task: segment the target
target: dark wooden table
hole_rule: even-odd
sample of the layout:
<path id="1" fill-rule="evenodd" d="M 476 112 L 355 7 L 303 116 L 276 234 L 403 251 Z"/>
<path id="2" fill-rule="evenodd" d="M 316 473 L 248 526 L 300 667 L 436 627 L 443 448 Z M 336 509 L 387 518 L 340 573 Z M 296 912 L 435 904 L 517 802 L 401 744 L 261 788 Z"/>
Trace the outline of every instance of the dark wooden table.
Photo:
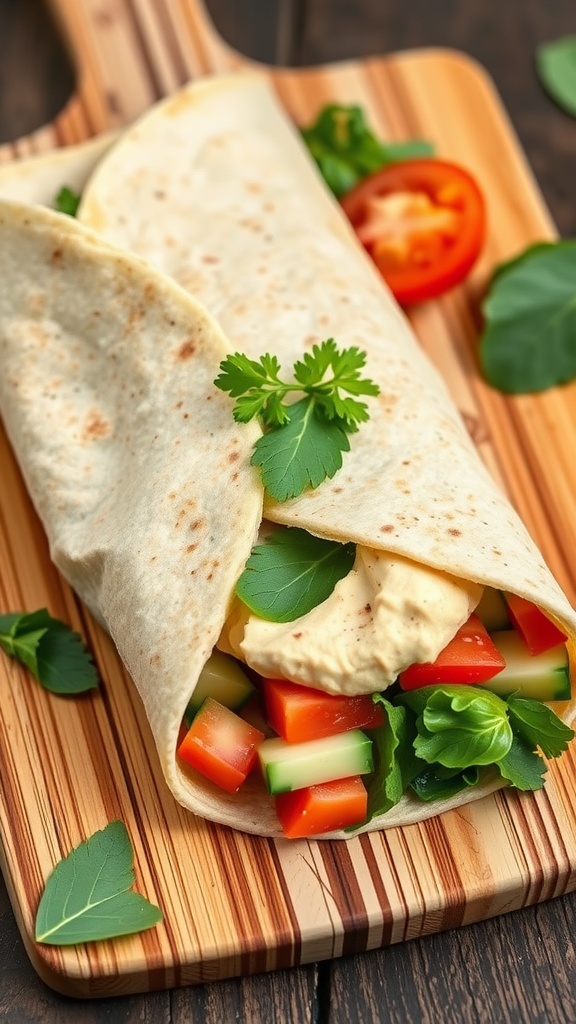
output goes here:
<path id="1" fill-rule="evenodd" d="M 85 1003 L 60 997 L 44 986 L 32 970 L 17 931 L 5 887 L 0 880 L 0 1018 L 10 1023 L 81 1024 L 104 1020 L 112 1024 L 185 1024 L 289 1024 L 343 1024 L 354 1021 L 364 1024 L 492 1024 L 573 1024 L 576 1020 L 575 960 L 576 894 L 477 925 L 342 960 L 277 973 L 178 990 Z M 562 236 L 576 236 L 576 204 L 573 185 L 576 175 L 576 123 L 556 109 L 539 88 L 533 67 L 536 44 L 576 31 L 575 0 L 374 0 L 206 0 L 219 31 L 238 49 L 263 61 L 304 65 L 424 46 L 447 46 L 466 51 L 491 72 Z M 73 76 L 41 0 L 0 0 L 0 142 L 20 136 L 51 119 L 72 89 Z"/>

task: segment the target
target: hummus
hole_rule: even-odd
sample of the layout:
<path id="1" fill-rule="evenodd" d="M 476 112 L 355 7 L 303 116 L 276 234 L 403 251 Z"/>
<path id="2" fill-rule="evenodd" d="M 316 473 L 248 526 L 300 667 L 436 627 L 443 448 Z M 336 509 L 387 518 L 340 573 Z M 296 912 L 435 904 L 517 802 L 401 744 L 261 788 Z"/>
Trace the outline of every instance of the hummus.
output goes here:
<path id="1" fill-rule="evenodd" d="M 477 605 L 483 592 L 481 586 L 388 553 L 358 546 L 352 571 L 337 584 L 330 597 L 307 614 L 289 623 L 268 622 L 256 616 L 236 599 L 217 646 L 241 660 L 266 678 L 282 678 L 330 692 L 351 695 L 383 690 L 394 682 L 400 672 L 413 663 L 434 661 Z"/>

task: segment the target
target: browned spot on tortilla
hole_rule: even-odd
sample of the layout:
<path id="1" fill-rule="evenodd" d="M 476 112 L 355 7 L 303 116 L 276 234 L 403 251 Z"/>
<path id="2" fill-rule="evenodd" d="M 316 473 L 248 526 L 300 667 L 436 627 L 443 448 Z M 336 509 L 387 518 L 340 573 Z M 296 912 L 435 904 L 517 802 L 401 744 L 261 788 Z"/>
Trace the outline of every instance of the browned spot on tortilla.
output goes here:
<path id="1" fill-rule="evenodd" d="M 96 410 L 90 410 L 86 418 L 82 435 L 82 441 L 89 441 L 98 438 L 103 437 L 110 433 L 110 423 Z"/>
<path id="2" fill-rule="evenodd" d="M 182 407 L 183 403 L 183 400 L 181 400 L 176 403 L 174 408 L 177 410 L 178 410 Z"/>
<path id="3" fill-rule="evenodd" d="M 175 500 L 177 496 L 175 492 L 172 492 L 168 494 L 168 499 L 171 500 Z"/>
<path id="4" fill-rule="evenodd" d="M 231 475 L 231 479 L 233 482 L 237 480 L 239 476 L 239 472 L 237 471 L 236 471 Z"/>
<path id="5" fill-rule="evenodd" d="M 202 528 L 206 525 L 206 521 L 204 518 L 200 518 L 195 520 L 190 523 L 190 530 L 197 530 Z"/>
<path id="6" fill-rule="evenodd" d="M 386 524 L 380 527 L 380 531 L 386 533 L 394 532 L 395 527 L 391 524 Z"/>
<path id="7" fill-rule="evenodd" d="M 186 550 L 186 554 L 190 554 L 199 546 L 195 543 L 187 546 L 185 550 Z"/>
<path id="8" fill-rule="evenodd" d="M 342 492 L 342 487 L 336 486 L 332 488 L 333 492 L 333 493 L 338 494 Z"/>
<path id="9" fill-rule="evenodd" d="M 492 550 L 494 554 L 495 555 L 500 557 L 501 555 L 502 557 L 502 552 L 498 549 L 494 547 L 493 546 Z"/>
<path id="10" fill-rule="evenodd" d="M 247 182 L 246 186 L 246 190 L 256 194 L 262 191 L 262 185 L 258 182 Z"/>
<path id="11" fill-rule="evenodd" d="M 183 414 L 183 419 L 187 420 L 189 418 L 189 414 L 190 413 L 186 412 L 184 413 Z"/>
<path id="12" fill-rule="evenodd" d="M 228 454 L 228 462 L 233 463 L 239 459 L 240 455 L 238 451 L 233 451 Z"/>
<path id="13" fill-rule="evenodd" d="M 166 196 L 165 190 L 157 189 L 153 192 L 154 197 L 159 200 L 163 200 Z"/>
<path id="14" fill-rule="evenodd" d="M 62 249 L 58 248 L 53 250 L 51 256 L 51 260 L 52 264 L 58 264 L 62 261 L 63 255 Z"/>
<path id="15" fill-rule="evenodd" d="M 206 579 L 208 582 L 212 580 L 214 575 L 213 572 L 210 572 L 206 577 Z"/>
<path id="16" fill-rule="evenodd" d="M 152 555 L 149 560 L 150 564 L 152 564 L 157 560 L 157 556 L 156 555 Z"/>
<path id="17" fill-rule="evenodd" d="M 292 635 L 294 639 L 300 639 L 303 635 L 303 633 L 301 632 L 296 632 L 298 633 L 293 633 Z"/>
<path id="18" fill-rule="evenodd" d="M 147 282 L 145 286 L 144 293 L 145 299 L 148 301 L 152 301 L 156 293 L 155 285 L 151 282 Z"/>
<path id="19" fill-rule="evenodd" d="M 367 613 L 367 614 L 371 613 L 371 604 L 369 603 L 367 603 L 364 607 L 363 611 Z"/>
<path id="20" fill-rule="evenodd" d="M 159 653 L 155 653 L 150 656 L 150 664 L 153 665 L 159 665 L 161 662 L 161 657 Z"/>
<path id="21" fill-rule="evenodd" d="M 402 461 L 402 465 L 403 465 L 407 466 L 411 464 L 411 460 L 407 459 Z"/>
<path id="22" fill-rule="evenodd" d="M 217 264 L 219 261 L 219 257 L 210 254 L 206 254 L 202 256 L 202 262 L 209 264 Z"/>
<path id="23" fill-rule="evenodd" d="M 455 528 L 449 528 L 447 532 L 452 536 L 457 537 L 461 536 L 461 532 L 459 529 Z"/>
<path id="24" fill-rule="evenodd" d="M 192 357 L 196 351 L 196 347 L 195 343 L 192 339 L 188 339 L 181 344 L 176 353 L 176 358 L 181 361 L 186 361 Z"/>

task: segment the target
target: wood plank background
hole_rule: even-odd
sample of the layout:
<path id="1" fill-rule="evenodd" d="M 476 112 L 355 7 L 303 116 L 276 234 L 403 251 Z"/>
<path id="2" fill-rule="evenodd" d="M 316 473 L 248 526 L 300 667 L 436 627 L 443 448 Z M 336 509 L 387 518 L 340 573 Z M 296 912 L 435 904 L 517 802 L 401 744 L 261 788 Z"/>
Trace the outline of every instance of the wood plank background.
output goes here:
<path id="1" fill-rule="evenodd" d="M 328 989 L 324 986 L 320 986 L 316 991 L 322 995 L 323 1007 L 323 1013 L 331 1013 L 332 1015 L 338 1012 L 347 1012 L 357 1004 L 352 1004 L 350 995 L 346 995 L 349 987 L 347 984 L 339 986 L 335 981 L 331 988 Z M 311 1011 L 316 1014 L 317 1008 L 315 1009 L 313 1002 L 310 998 L 310 994 L 313 989 L 313 985 L 315 980 L 314 971 L 312 975 L 296 971 L 296 975 L 292 973 L 286 977 L 290 979 L 304 977 L 306 982 L 310 981 L 311 985 L 304 985 L 304 991 L 297 985 L 298 1008 L 305 1013 L 305 1017 L 297 1017 L 294 1019 L 307 1019 L 308 1015 L 307 1011 Z M 397 1001 L 394 1007 L 390 1008 L 390 1012 L 400 1013 L 404 1005 L 404 1013 L 409 1013 L 415 1014 L 419 1005 L 422 1010 L 423 1003 L 416 1000 L 416 1002 L 405 997 L 400 998 L 398 994 L 398 989 L 394 989 L 397 991 Z M 239 996 L 233 996 L 232 992 L 246 991 L 246 988 L 236 989 L 224 986 L 224 992 L 222 992 L 222 986 L 220 986 L 217 991 L 223 993 L 219 996 L 214 996 L 220 1008 L 225 1004 L 230 1011 L 233 1007 L 235 1000 Z M 289 1002 L 281 998 L 277 1004 L 279 1013 L 285 1017 L 279 1016 L 278 1019 L 291 1019 L 289 1015 L 290 1011 L 290 1007 Z M 375 1006 L 372 1001 L 374 997 L 375 986 L 380 975 L 378 969 L 373 976 L 372 981 L 368 995 L 366 996 L 367 1006 L 371 1007 Z M 475 1005 L 478 1009 L 480 1003 L 478 1000 L 478 993 L 483 990 L 488 991 L 488 986 L 487 975 L 485 973 L 480 975 L 478 990 Z M 366 974 L 369 963 L 376 964 L 384 963 L 379 961 L 370 961 L 370 957 L 365 957 L 359 962 L 365 980 L 370 976 Z M 536 997 L 536 1004 L 531 1004 L 531 1011 L 535 1012 L 534 1008 L 537 1004 L 540 1006 L 545 1005 L 548 1000 L 552 1006 L 553 1000 L 550 999 L 548 994 L 542 1003 L 543 994 L 539 993 Z M 270 993 L 276 991 L 284 992 L 282 987 L 276 990 L 270 986 L 278 983 L 281 987 L 281 982 L 276 983 L 271 980 L 261 983 L 265 986 L 261 990 L 262 992 L 267 991 Z M 338 975 L 336 966 L 332 974 L 327 977 L 334 979 L 345 977 L 345 975 Z M 422 953 L 414 953 L 414 963 L 418 962 L 420 957 L 425 958 Z M 201 997 L 195 1000 L 195 1005 L 199 1010 L 202 1005 Z M 173 1005 L 176 1009 L 177 1014 L 177 1006 L 184 1006 L 176 1000 Z M 567 1009 L 570 1004 L 565 998 L 563 1006 Z M 399 1015 L 398 1019 L 411 1019 L 407 1016 L 401 1017 Z M 546 216 L 540 209 L 538 216 Z M 420 950 L 423 948 L 423 944 L 416 944 Z M 521 1019 L 538 1019 L 526 1016 Z M 546 227 L 543 220 L 540 225 L 542 228 Z M 229 992 L 230 998 L 224 994 L 225 990 Z M 542 1016 L 542 1020 L 552 1018 Z M 465 1019 L 461 1016 L 453 1019 Z M 372 1019 L 382 1019 L 377 1016 Z M 421 991 L 418 998 L 422 998 Z M 437 964 L 436 971 L 440 970 Z M 223 1019 L 229 1019 L 225 1015 Z M 238 983 L 244 985 L 248 983 Z M 249 1007 L 246 1012 L 250 1012 Z M 347 1006 L 348 1011 L 344 1010 Z M 568 1008 L 565 1012 L 569 1013 Z M 418 1019 L 416 1016 L 412 1019 Z M 571 1019 L 569 1016 L 565 1019 Z M 339 1006 L 340 1010 L 336 1010 Z M 408 955 L 412 956 L 411 952 Z"/>

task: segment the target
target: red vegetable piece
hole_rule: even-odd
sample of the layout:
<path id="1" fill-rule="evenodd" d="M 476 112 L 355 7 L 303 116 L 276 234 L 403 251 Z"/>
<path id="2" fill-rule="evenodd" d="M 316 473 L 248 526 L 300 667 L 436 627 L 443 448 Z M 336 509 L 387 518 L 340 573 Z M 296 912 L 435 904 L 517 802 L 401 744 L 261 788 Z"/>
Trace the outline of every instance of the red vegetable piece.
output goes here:
<path id="1" fill-rule="evenodd" d="M 492 678 L 505 667 L 505 660 L 495 646 L 484 626 L 476 615 L 471 615 L 467 621 L 457 632 L 454 638 L 441 652 L 434 663 L 413 664 L 400 675 L 399 680 L 402 689 L 409 690 L 436 684 L 471 684 L 484 682 Z"/>
<path id="2" fill-rule="evenodd" d="M 371 695 L 348 696 L 331 694 L 283 680 L 265 679 L 264 684 L 264 693 L 268 723 L 286 742 L 297 743 L 333 735 L 353 729 L 374 728 L 384 724 L 383 708 L 373 703 Z"/>
<path id="3" fill-rule="evenodd" d="M 361 825 L 367 818 L 367 791 L 358 775 L 308 787 L 282 794 L 276 797 L 276 811 L 285 836 L 291 839 L 313 836 L 354 825 Z"/>
<path id="4" fill-rule="evenodd" d="M 530 652 L 534 656 L 552 648 L 566 641 L 567 637 L 535 604 L 517 595 L 506 593 L 505 597 L 509 612 L 510 618 L 514 627 L 522 636 Z"/>
<path id="5" fill-rule="evenodd" d="M 178 756 L 208 779 L 228 792 L 236 792 L 255 764 L 258 746 L 264 739 L 264 734 L 212 698 L 206 698 L 177 750 Z"/>

